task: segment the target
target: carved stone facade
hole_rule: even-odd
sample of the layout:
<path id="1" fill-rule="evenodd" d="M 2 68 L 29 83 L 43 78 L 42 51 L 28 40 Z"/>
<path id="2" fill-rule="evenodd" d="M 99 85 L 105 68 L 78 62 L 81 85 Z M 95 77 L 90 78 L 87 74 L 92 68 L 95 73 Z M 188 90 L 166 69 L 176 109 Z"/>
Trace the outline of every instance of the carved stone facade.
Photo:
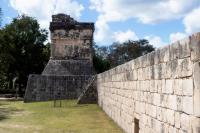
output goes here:
<path id="1" fill-rule="evenodd" d="M 92 51 L 92 47 L 94 27 L 94 23 L 88 23 L 78 22 L 72 18 L 68 15 L 62 14 L 52 15 L 52 22 L 50 22 L 51 40 L 52 44 L 51 45 L 51 56 L 49 61 L 47 65 L 41 75 L 30 75 L 28 81 L 24 100 L 25 102 L 53 100 L 58 94 L 61 99 L 72 99 L 77 98 L 80 94 L 83 88 L 82 88 L 87 81 L 93 74 Z"/>
<path id="2" fill-rule="evenodd" d="M 53 18 L 51 24 L 50 22 L 51 39 L 52 43 L 51 54 L 51 58 L 54 59 L 58 60 L 73 59 L 79 59 L 92 60 L 92 45 L 94 28 L 94 24 L 92 23 L 81 23 L 74 20 L 74 19 L 67 15 L 63 14 L 59 14 L 57 15 L 53 15 L 52 18 Z"/>

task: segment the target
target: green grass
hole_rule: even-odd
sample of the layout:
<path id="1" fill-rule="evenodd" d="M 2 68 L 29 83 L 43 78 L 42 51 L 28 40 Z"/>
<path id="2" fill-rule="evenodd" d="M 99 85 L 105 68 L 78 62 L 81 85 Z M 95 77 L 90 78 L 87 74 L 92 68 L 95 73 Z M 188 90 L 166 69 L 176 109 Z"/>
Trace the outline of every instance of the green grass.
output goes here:
<path id="1" fill-rule="evenodd" d="M 109 118 L 107 116 L 98 106 L 94 104 L 78 105 L 77 106 L 76 101 L 70 100 L 62 101 L 62 107 L 53 107 L 53 101 L 47 102 L 25 103 L 21 101 L 0 101 L 0 133 L 122 133 L 123 131 Z"/>

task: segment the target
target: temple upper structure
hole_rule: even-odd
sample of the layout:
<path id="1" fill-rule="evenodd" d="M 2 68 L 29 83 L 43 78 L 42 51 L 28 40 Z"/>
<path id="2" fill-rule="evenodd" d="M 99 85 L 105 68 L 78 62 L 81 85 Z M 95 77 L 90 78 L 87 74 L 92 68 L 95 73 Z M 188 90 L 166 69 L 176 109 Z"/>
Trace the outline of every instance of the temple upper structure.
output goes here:
<path id="1" fill-rule="evenodd" d="M 52 15 L 52 22 L 50 22 L 51 40 L 52 43 L 51 48 L 51 58 L 56 60 L 75 59 L 85 59 L 92 60 L 92 47 L 93 37 L 94 27 L 94 23 L 77 22 L 77 21 L 72 18 L 68 15 L 62 14 Z"/>
<path id="2" fill-rule="evenodd" d="M 79 22 L 75 20 L 68 15 L 62 14 L 52 15 L 52 22 L 50 22 L 51 42 L 51 56 L 49 61 L 46 66 L 41 75 L 37 75 L 33 74 L 29 75 L 24 101 L 26 102 L 37 101 L 43 101 L 55 99 L 59 96 L 59 99 L 71 99 L 78 98 L 82 91 L 84 85 L 88 83 L 94 73 L 93 67 L 92 56 L 93 33 L 94 31 L 94 23 L 83 22 Z"/>
<path id="3" fill-rule="evenodd" d="M 78 22 L 72 18 L 68 15 L 62 14 L 52 15 L 52 22 L 50 22 L 51 40 L 51 58 L 43 72 L 43 75 L 88 75 L 92 74 L 92 45 L 93 41 L 94 23 Z"/>

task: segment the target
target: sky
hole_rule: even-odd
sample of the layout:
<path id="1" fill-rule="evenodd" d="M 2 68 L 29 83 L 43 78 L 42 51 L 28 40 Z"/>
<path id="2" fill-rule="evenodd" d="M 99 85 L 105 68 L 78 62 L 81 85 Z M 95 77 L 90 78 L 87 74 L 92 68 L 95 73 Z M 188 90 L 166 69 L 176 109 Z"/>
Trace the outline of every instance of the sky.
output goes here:
<path id="1" fill-rule="evenodd" d="M 187 36 L 200 31 L 200 0 L 0 0 L 0 6 L 3 12 L 3 26 L 10 23 L 12 19 L 20 14 L 26 14 L 33 17 L 37 19 L 41 27 L 48 29 L 52 14 L 64 13 L 69 15 L 78 21 L 83 22 L 95 22 L 95 27 L 94 40 L 97 45 L 101 46 L 106 45 L 110 45 L 114 42 L 119 42 L 121 43 L 127 40 L 131 40 L 146 39 L 153 45 L 158 48 L 174 42 Z"/>

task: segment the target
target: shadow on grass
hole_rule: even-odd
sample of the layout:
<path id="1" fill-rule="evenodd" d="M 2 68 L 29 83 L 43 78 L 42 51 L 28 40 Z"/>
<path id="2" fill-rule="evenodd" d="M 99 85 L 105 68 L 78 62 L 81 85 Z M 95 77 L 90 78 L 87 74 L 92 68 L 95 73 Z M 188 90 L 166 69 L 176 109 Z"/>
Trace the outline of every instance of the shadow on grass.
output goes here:
<path id="1" fill-rule="evenodd" d="M 24 110 L 20 109 L 19 109 L 12 107 L 0 107 L 0 121 L 5 120 L 3 119 L 8 119 L 10 116 L 11 115 L 18 113 Z"/>

